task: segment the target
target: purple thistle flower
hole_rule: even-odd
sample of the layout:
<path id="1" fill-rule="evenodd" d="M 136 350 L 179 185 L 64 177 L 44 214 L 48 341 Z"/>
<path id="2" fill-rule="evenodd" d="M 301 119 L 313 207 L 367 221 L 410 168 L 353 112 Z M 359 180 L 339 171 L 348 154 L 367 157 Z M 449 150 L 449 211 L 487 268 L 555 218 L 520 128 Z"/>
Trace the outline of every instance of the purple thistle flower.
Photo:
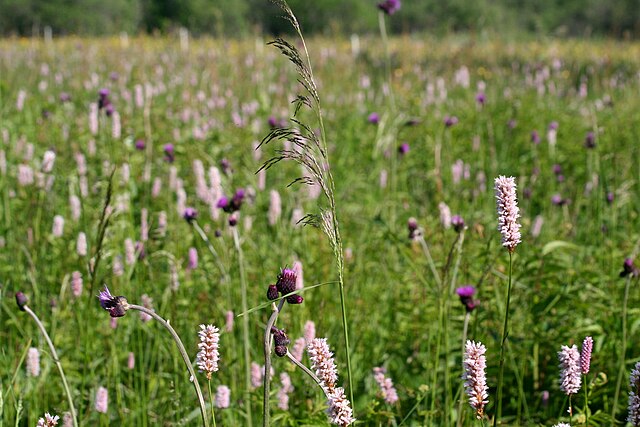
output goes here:
<path id="1" fill-rule="evenodd" d="M 558 358 L 560 362 L 560 389 L 567 395 L 577 394 L 581 386 L 581 378 L 580 355 L 576 346 L 574 344 L 572 347 L 562 346 L 560 352 L 558 352 Z"/>
<path id="2" fill-rule="evenodd" d="M 290 343 L 290 341 L 284 330 L 281 330 L 275 327 L 271 327 L 271 332 L 273 335 L 274 340 L 275 354 L 279 357 L 284 357 L 287 353 L 287 347 Z"/>
<path id="3" fill-rule="evenodd" d="M 368 116 L 367 121 L 370 123 L 376 125 L 379 123 L 380 119 L 379 114 L 375 112 L 373 112 Z"/>
<path id="4" fill-rule="evenodd" d="M 463 218 L 459 215 L 453 215 L 451 219 L 451 226 L 452 224 L 454 230 L 459 233 L 459 232 L 463 231 L 465 227 L 465 223 Z"/>
<path id="5" fill-rule="evenodd" d="M 273 116 L 270 116 L 268 119 L 268 123 L 269 127 L 273 129 L 277 127 L 278 123 L 277 119 Z"/>
<path id="6" fill-rule="evenodd" d="M 551 199 L 552 204 L 557 206 L 561 206 L 567 204 L 567 200 L 563 198 L 560 194 L 554 194 Z"/>
<path id="7" fill-rule="evenodd" d="M 458 118 L 455 116 L 446 116 L 444 119 L 444 123 L 445 127 L 449 128 L 455 125 L 459 122 Z"/>
<path id="8" fill-rule="evenodd" d="M 502 235 L 502 245 L 507 248 L 511 252 L 515 251 L 516 246 L 521 242 L 520 224 L 518 223 L 519 211 L 517 204 L 516 187 L 515 178 L 511 177 L 499 176 L 495 181 L 495 190 L 497 206 L 498 220 L 498 229 Z"/>
<path id="9" fill-rule="evenodd" d="M 136 139 L 135 146 L 136 150 L 137 150 L 141 151 L 145 149 L 146 145 L 144 140 L 140 139 L 138 139 L 137 141 Z"/>
<path id="10" fill-rule="evenodd" d="M 474 286 L 468 285 L 466 286 L 460 287 L 456 289 L 456 293 L 460 298 L 461 303 L 465 306 L 466 311 L 469 312 L 473 311 L 480 303 L 472 297 L 476 294 L 476 289 Z"/>
<path id="11" fill-rule="evenodd" d="M 169 163 L 173 163 L 175 159 L 175 154 L 174 145 L 170 143 L 164 145 L 163 150 L 165 157 L 164 159 Z"/>
<path id="12" fill-rule="evenodd" d="M 613 192 L 608 192 L 606 196 L 606 202 L 610 204 L 614 202 L 615 196 Z"/>
<path id="13" fill-rule="evenodd" d="M 631 258 L 626 258 L 624 261 L 623 266 L 623 270 L 619 275 L 620 277 L 624 277 L 628 276 L 633 277 L 637 277 L 640 273 L 640 269 L 637 268 Z"/>
<path id="14" fill-rule="evenodd" d="M 120 317 L 124 316 L 129 308 L 128 302 L 124 296 L 113 296 L 110 292 L 107 286 L 105 284 L 104 290 L 100 292 L 98 296 L 101 307 L 109 312 L 112 318 Z"/>
<path id="15" fill-rule="evenodd" d="M 593 337 L 587 336 L 584 340 L 581 350 L 580 357 L 580 363 L 582 374 L 588 374 L 590 369 L 590 365 L 593 346 Z"/>
<path id="16" fill-rule="evenodd" d="M 191 207 L 186 207 L 183 213 L 183 217 L 186 221 L 190 223 L 197 218 L 198 214 L 197 210 L 195 208 Z"/>
<path id="17" fill-rule="evenodd" d="M 486 359 L 485 355 L 486 351 L 486 347 L 481 343 L 467 340 L 465 347 L 464 358 L 463 363 L 464 373 L 462 377 L 464 381 L 465 392 L 469 398 L 469 403 L 474 410 L 478 419 L 482 419 L 484 415 L 484 408 L 488 401 L 488 387 L 486 383 Z"/>
<path id="18" fill-rule="evenodd" d="M 541 140 L 537 130 L 533 130 L 531 133 L 531 142 L 536 145 L 538 145 L 539 144 Z"/>
<path id="19" fill-rule="evenodd" d="M 227 197 L 223 196 L 217 202 L 216 207 L 220 208 L 226 211 L 226 210 L 229 205 L 229 200 Z"/>
<path id="20" fill-rule="evenodd" d="M 481 106 L 485 106 L 484 105 L 486 101 L 486 96 L 484 92 L 478 92 L 475 98 L 476 102 Z"/>
<path id="21" fill-rule="evenodd" d="M 557 130 L 559 126 L 559 125 L 557 121 L 553 121 L 549 124 L 548 129 L 551 130 Z"/>
<path id="22" fill-rule="evenodd" d="M 110 103 L 109 103 L 105 105 L 105 112 L 108 117 L 111 117 L 113 114 L 115 110 L 114 106 Z"/>
<path id="23" fill-rule="evenodd" d="M 24 293 L 22 292 L 16 292 L 15 296 L 17 305 L 21 311 L 25 311 L 24 307 L 25 307 L 28 301 L 28 299 Z"/>
<path id="24" fill-rule="evenodd" d="M 398 150 L 399 154 L 403 155 L 409 152 L 410 148 L 409 144 L 408 143 L 404 143 L 402 144 L 401 144 Z"/>
<path id="25" fill-rule="evenodd" d="M 276 284 L 278 291 L 284 295 L 296 291 L 296 279 L 297 279 L 295 271 L 291 269 L 283 268 L 279 276 Z"/>
<path id="26" fill-rule="evenodd" d="M 378 8 L 386 14 L 390 16 L 397 12 L 400 8 L 401 4 L 400 0 L 385 0 L 377 5 Z"/>
<path id="27" fill-rule="evenodd" d="M 408 219 L 407 225 L 409 233 L 408 238 L 412 240 L 420 236 L 421 235 L 421 231 L 418 224 L 417 220 L 412 217 Z"/>
<path id="28" fill-rule="evenodd" d="M 585 140 L 584 144 L 586 148 L 591 149 L 595 148 L 596 147 L 595 138 L 594 132 L 588 132 L 585 138 Z"/>

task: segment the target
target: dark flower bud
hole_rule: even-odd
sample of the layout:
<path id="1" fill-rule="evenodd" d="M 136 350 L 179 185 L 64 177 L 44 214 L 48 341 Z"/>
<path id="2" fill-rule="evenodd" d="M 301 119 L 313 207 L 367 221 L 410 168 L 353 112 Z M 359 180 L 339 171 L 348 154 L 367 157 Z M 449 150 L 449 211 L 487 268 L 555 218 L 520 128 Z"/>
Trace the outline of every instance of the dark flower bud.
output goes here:
<path id="1" fill-rule="evenodd" d="M 214 236 L 218 238 L 222 236 L 222 231 L 220 229 L 216 229 L 214 233 Z"/>
<path id="2" fill-rule="evenodd" d="M 460 298 L 461 303 L 465 306 L 466 311 L 469 312 L 473 311 L 478 305 L 478 301 L 473 299 L 476 292 L 476 288 L 472 286 L 468 285 L 469 286 L 464 286 L 456 289 L 456 293 Z"/>
<path id="3" fill-rule="evenodd" d="M 279 295 L 276 285 L 270 284 L 267 291 L 267 298 L 272 301 L 278 299 Z"/>
<path id="4" fill-rule="evenodd" d="M 238 214 L 235 212 L 231 214 L 228 219 L 229 226 L 234 227 L 237 225 L 238 219 Z"/>
<path id="5" fill-rule="evenodd" d="M 276 327 L 272 327 L 271 330 L 272 335 L 273 333 L 274 342 L 276 346 L 284 346 L 286 347 L 290 342 L 290 341 L 284 330 L 277 329 Z"/>
<path id="6" fill-rule="evenodd" d="M 535 130 L 534 129 L 531 133 L 531 142 L 537 145 L 538 144 L 540 143 L 540 137 L 537 131 Z"/>
<path id="7" fill-rule="evenodd" d="M 585 138 L 585 142 L 584 144 L 586 148 L 592 149 L 596 147 L 595 138 L 595 136 L 593 132 L 588 132 Z"/>
<path id="8" fill-rule="evenodd" d="M 20 310 L 25 311 L 24 308 L 28 301 L 27 297 L 26 296 L 23 292 L 18 292 L 15 294 L 16 302 Z"/>
<path id="9" fill-rule="evenodd" d="M 276 284 L 278 291 L 284 295 L 296 291 L 296 282 L 297 278 L 296 274 L 294 270 L 285 268 L 278 277 Z"/>
<path id="10" fill-rule="evenodd" d="M 286 356 L 287 352 L 287 348 L 286 346 L 282 346 L 276 345 L 275 348 L 275 353 L 278 357 L 282 357 Z"/>
<path id="11" fill-rule="evenodd" d="M 297 295 L 291 295 L 288 297 L 286 299 L 289 304 L 301 304 L 303 301 L 304 300 L 302 296 L 295 294 Z"/>

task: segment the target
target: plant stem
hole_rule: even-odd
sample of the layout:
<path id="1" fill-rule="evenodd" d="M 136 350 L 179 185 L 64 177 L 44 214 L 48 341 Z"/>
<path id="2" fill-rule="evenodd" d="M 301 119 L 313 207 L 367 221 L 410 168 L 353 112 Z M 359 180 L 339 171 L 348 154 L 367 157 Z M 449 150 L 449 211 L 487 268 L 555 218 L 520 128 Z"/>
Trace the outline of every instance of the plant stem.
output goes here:
<path id="1" fill-rule="evenodd" d="M 209 381 L 208 379 L 208 389 L 210 401 L 210 403 L 212 415 L 213 426 L 216 427 L 216 422 L 214 410 L 214 400 L 212 392 L 211 383 L 210 379 Z"/>
<path id="2" fill-rule="evenodd" d="M 285 302 L 285 298 L 282 298 L 277 307 L 274 302 L 272 306 L 273 311 L 265 328 L 264 337 L 265 374 L 263 378 L 264 393 L 263 396 L 263 426 L 268 427 L 270 420 L 269 398 L 270 396 L 270 381 L 271 379 L 269 374 L 271 371 L 271 346 L 272 338 L 271 329 L 274 325 L 281 310 Z"/>
<path id="3" fill-rule="evenodd" d="M 509 251 L 509 271 L 508 286 L 506 307 L 500 351 L 499 367 L 497 391 L 497 411 L 494 417 L 493 426 L 495 427 L 499 418 L 501 417 L 502 407 L 502 392 L 503 386 L 504 364 L 504 356 L 505 346 L 508 334 L 508 327 L 509 311 L 511 291 L 512 281 L 512 265 L 513 255 L 511 251 Z"/>
<path id="4" fill-rule="evenodd" d="M 226 271 L 215 248 L 204 231 L 199 225 L 197 220 L 193 219 L 191 223 L 196 231 L 205 243 L 209 251 L 212 255 L 219 269 L 223 276 L 223 279 L 226 280 L 228 276 Z"/>
<path id="5" fill-rule="evenodd" d="M 304 365 L 293 357 L 290 352 L 287 352 L 286 356 L 288 357 L 290 361 L 306 373 L 309 377 L 313 379 L 316 383 L 323 391 L 326 397 L 329 398 L 323 385 L 322 381 L 310 370 Z"/>
<path id="6" fill-rule="evenodd" d="M 588 396 L 588 389 L 587 374 L 585 374 L 584 377 L 584 385 L 585 405 L 584 409 L 585 415 L 585 425 L 588 427 L 589 425 L 589 417 Z"/>
<path id="7" fill-rule="evenodd" d="M 52 357 L 61 376 L 65 392 L 68 400 L 70 412 L 73 422 L 74 427 L 79 427 L 71 393 L 61 364 L 54 346 L 46 330 L 37 315 L 25 304 L 22 308 L 33 318 L 44 337 L 50 349 Z"/>
<path id="8" fill-rule="evenodd" d="M 252 427 L 252 414 L 250 397 L 251 383 L 250 352 L 249 324 L 248 320 L 248 316 L 244 315 L 242 320 L 243 334 L 243 340 L 245 368 L 245 396 L 247 408 L 247 426 Z M 245 275 L 243 256 L 243 252 L 241 246 L 240 239 L 237 226 L 232 228 L 234 243 L 238 256 L 239 270 L 241 286 L 241 301 L 243 313 L 246 313 L 248 309 L 247 300 L 247 289 Z"/>
<path id="9" fill-rule="evenodd" d="M 464 319 L 462 338 L 462 354 L 464 360 L 464 354 L 465 352 L 469 321 L 471 312 L 466 311 Z M 464 393 L 460 392 L 460 398 L 458 410 L 458 415 L 457 426 L 460 427 L 462 424 L 463 417 L 462 417 L 464 398 Z M 464 385 L 460 384 L 460 389 L 462 389 Z"/>
<path id="10" fill-rule="evenodd" d="M 429 248 L 422 234 L 418 239 L 422 247 L 428 262 L 433 275 L 436 282 L 439 287 L 443 284 L 434 262 L 429 250 Z"/>
<path id="11" fill-rule="evenodd" d="M 142 306 L 132 304 L 128 304 L 128 309 L 138 310 L 150 316 L 156 320 L 169 331 L 175 342 L 191 377 L 192 382 L 195 388 L 199 403 L 204 426 L 209 427 L 209 423 L 206 412 L 206 408 L 200 385 L 190 359 L 179 336 L 173 328 L 168 322 L 153 311 Z"/>
<path id="12" fill-rule="evenodd" d="M 611 417 L 612 420 L 615 424 L 615 419 L 622 380 L 625 370 L 625 363 L 627 343 L 627 311 L 629 291 L 632 275 L 629 275 L 626 280 L 623 304 L 622 321 L 622 346 L 619 359 L 619 368 L 613 405 Z"/>

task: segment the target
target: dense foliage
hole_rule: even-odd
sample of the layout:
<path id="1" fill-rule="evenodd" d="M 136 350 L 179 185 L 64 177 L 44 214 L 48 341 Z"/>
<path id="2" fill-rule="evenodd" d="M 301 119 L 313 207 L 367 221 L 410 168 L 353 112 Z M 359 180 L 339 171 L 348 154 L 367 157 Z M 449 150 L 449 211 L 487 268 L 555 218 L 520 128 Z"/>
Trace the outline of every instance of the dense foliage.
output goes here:
<path id="1" fill-rule="evenodd" d="M 49 25 L 55 34 L 106 35 L 125 31 L 131 33 L 162 31 L 166 32 L 184 26 L 197 35 L 205 33 L 235 37 L 261 31 L 273 33 L 288 32 L 289 28 L 277 8 L 265 0 L 115 0 L 106 2 L 97 0 L 0 0 L 0 34 L 31 35 Z M 392 25 L 392 31 L 423 31 L 446 33 L 455 31 L 525 33 L 587 36 L 594 34 L 618 37 L 637 37 L 640 33 L 640 9 L 636 0 L 576 0 L 559 2 L 554 0 L 498 0 L 454 0 L 450 1 L 424 0 L 405 0 Z M 320 33 L 327 34 L 376 31 L 377 26 L 375 0 L 326 0 L 320 1 L 292 0 L 291 4 L 307 33 Z"/>

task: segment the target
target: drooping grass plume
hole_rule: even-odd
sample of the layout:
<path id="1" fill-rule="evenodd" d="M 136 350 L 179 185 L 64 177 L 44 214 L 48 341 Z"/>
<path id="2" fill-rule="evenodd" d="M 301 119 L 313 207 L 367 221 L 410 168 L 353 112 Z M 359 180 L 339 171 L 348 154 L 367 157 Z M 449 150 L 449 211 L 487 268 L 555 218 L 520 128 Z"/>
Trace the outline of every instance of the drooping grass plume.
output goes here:
<path id="1" fill-rule="evenodd" d="M 276 156 L 267 161 L 259 170 L 267 169 L 283 160 L 291 160 L 301 165 L 304 170 L 304 176 L 293 181 L 321 188 L 328 204 L 327 208 L 320 207 L 320 214 L 309 214 L 302 218 L 303 223 L 321 227 L 327 236 L 333 250 L 338 277 L 342 323 L 350 397 L 353 402 L 353 384 L 344 275 L 344 255 L 335 195 L 335 184 L 329 160 L 329 153 L 320 98 L 314 76 L 309 53 L 298 20 L 285 0 L 271 0 L 284 11 L 284 16 L 292 25 L 302 45 L 304 52 L 304 59 L 295 46 L 283 39 L 279 38 L 270 43 L 294 64 L 298 75 L 298 80 L 304 91 L 296 96 L 294 102 L 295 108 L 293 122 L 296 128 L 274 128 L 262 141 L 259 146 L 278 140 L 291 143 L 293 148 L 278 150 Z M 315 132 L 310 124 L 301 121 L 295 117 L 301 108 L 307 108 L 314 113 L 319 134 Z"/>

